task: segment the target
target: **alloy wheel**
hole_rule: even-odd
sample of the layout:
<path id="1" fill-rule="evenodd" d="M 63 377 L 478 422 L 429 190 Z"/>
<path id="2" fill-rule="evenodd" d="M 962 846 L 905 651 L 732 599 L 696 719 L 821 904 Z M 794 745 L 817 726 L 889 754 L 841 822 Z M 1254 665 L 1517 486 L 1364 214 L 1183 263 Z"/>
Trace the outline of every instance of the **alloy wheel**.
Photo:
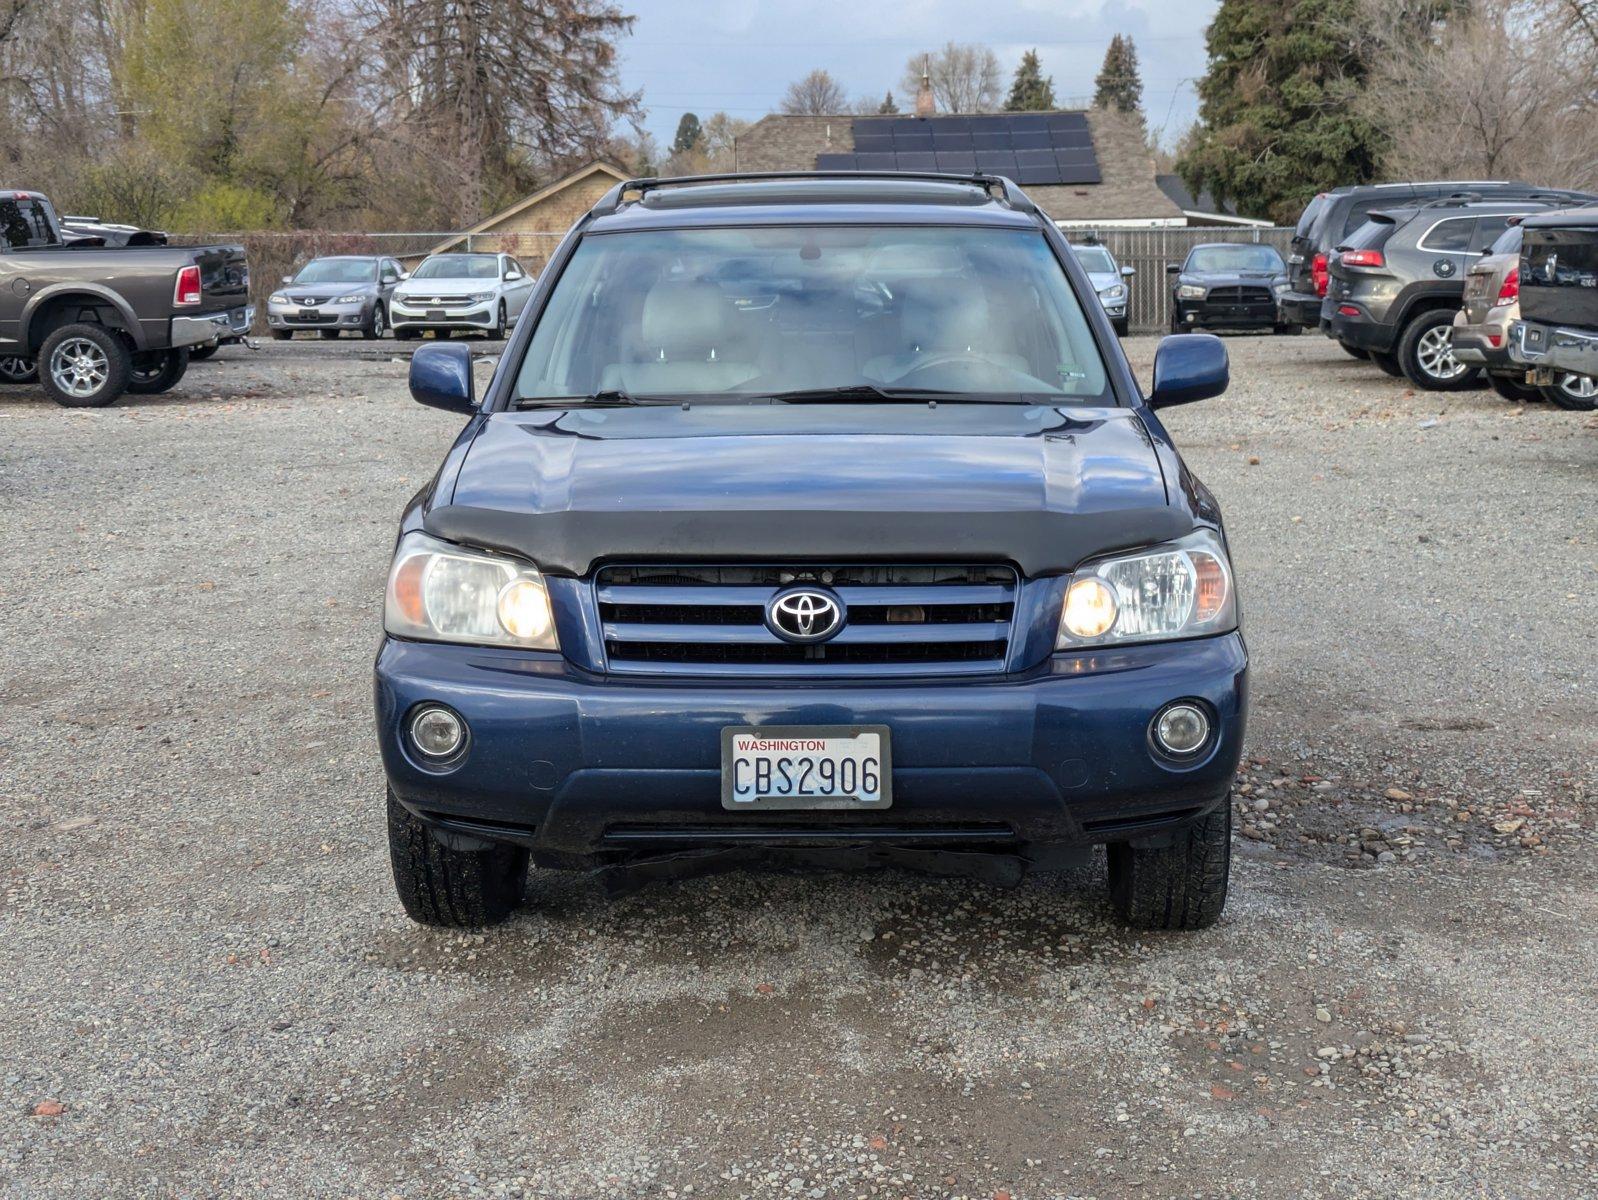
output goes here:
<path id="1" fill-rule="evenodd" d="M 1598 380 L 1587 376 L 1566 373 L 1561 375 L 1556 386 L 1566 395 L 1583 402 L 1591 402 L 1598 394 Z"/>
<path id="2" fill-rule="evenodd" d="M 0 379 L 16 382 L 26 382 L 31 378 L 34 372 L 34 361 L 30 358 L 11 355 L 0 356 Z"/>
<path id="3" fill-rule="evenodd" d="M 379 304 L 374 310 L 372 326 L 372 330 L 374 338 L 380 339 L 384 336 L 386 329 L 383 309 Z"/>
<path id="4" fill-rule="evenodd" d="M 1433 379 L 1445 382 L 1457 379 L 1471 368 L 1456 359 L 1452 350 L 1450 326 L 1439 325 L 1423 333 L 1416 345 L 1416 358 L 1422 370 Z"/>
<path id="5" fill-rule="evenodd" d="M 102 348 L 88 338 L 69 338 L 56 347 L 49 364 L 52 381 L 63 392 L 77 398 L 91 397 L 104 386 L 110 374 L 110 363 Z"/>

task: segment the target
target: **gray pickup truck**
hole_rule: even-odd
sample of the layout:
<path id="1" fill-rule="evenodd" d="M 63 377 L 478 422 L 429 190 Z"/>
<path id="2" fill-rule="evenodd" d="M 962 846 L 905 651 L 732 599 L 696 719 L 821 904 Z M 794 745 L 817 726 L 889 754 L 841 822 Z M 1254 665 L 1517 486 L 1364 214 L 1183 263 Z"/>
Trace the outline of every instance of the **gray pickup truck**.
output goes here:
<path id="1" fill-rule="evenodd" d="M 250 323 L 246 254 L 242 246 L 177 247 L 159 244 L 112 246 L 93 238 L 63 239 L 61 223 L 46 196 L 34 192 L 0 189 L 0 384 L 37 381 L 54 401 L 73 408 L 110 405 L 126 391 L 149 394 L 164 391 L 176 384 L 187 369 L 190 350 L 244 334 Z"/>

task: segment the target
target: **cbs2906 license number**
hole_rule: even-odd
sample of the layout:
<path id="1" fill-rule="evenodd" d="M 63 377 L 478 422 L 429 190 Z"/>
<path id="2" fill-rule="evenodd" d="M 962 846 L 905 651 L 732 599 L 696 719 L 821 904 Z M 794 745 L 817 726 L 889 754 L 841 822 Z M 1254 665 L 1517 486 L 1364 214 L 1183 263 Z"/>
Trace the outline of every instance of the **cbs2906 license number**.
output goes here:
<path id="1" fill-rule="evenodd" d="M 885 809 L 891 806 L 891 757 L 889 729 L 885 726 L 807 726 L 803 727 L 732 727 L 722 730 L 722 805 L 727 810 L 768 810 Z"/>

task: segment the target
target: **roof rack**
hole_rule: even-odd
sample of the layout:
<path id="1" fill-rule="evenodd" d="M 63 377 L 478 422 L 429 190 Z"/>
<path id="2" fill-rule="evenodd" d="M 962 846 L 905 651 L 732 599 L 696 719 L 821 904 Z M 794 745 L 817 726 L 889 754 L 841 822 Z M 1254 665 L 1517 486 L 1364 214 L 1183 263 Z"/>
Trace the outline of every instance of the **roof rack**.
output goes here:
<path id="1" fill-rule="evenodd" d="M 1520 202 L 1536 202 L 1556 206 L 1580 202 L 1568 192 L 1539 190 L 1527 186 L 1525 191 L 1515 190 L 1517 184 L 1503 190 L 1510 194 L 1496 195 L 1472 191 L 1455 192 L 1415 206 L 1417 212 L 1435 208 L 1458 207 L 1474 203 L 1495 204 L 1510 204 Z M 1412 206 L 1399 205 L 1393 211 Z"/>
<path id="2" fill-rule="evenodd" d="M 974 173 L 901 172 L 824 170 L 820 171 L 794 171 L 727 173 L 669 177 L 650 177 L 626 180 L 614 186 L 595 205 L 593 211 L 600 214 L 614 213 L 621 208 L 627 195 L 637 193 L 640 200 L 645 193 L 667 188 L 708 184 L 794 180 L 836 180 L 898 182 L 909 181 L 964 184 L 980 188 L 991 197 L 1020 212 L 1036 213 L 1036 207 L 1014 182 L 1003 176 Z"/>

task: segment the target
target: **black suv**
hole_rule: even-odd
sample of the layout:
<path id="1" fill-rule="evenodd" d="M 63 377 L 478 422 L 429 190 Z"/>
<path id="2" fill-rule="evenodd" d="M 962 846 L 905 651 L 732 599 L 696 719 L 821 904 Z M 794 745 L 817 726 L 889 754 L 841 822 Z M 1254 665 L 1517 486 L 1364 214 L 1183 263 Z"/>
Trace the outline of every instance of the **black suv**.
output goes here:
<path id="1" fill-rule="evenodd" d="M 1331 253 L 1377 210 L 1419 205 L 1452 195 L 1471 194 L 1486 199 L 1512 198 L 1548 192 L 1518 181 L 1425 181 L 1346 186 L 1316 195 L 1307 205 L 1296 226 L 1288 258 L 1288 285 L 1278 296 L 1281 322 L 1317 328 L 1321 319 L 1321 304 L 1328 285 Z"/>
<path id="2" fill-rule="evenodd" d="M 1388 374 L 1404 376 L 1417 387 L 1430 390 L 1455 390 L 1476 383 L 1480 368 L 1454 358 L 1451 342 L 1454 315 L 1461 306 L 1468 269 L 1509 226 L 1510 219 L 1542 211 L 1559 203 L 1559 196 L 1513 200 L 1452 198 L 1427 204 L 1372 212 L 1369 220 L 1340 245 L 1329 263 L 1330 281 L 1321 312 L 1328 334 L 1353 352 L 1362 351 Z"/>

